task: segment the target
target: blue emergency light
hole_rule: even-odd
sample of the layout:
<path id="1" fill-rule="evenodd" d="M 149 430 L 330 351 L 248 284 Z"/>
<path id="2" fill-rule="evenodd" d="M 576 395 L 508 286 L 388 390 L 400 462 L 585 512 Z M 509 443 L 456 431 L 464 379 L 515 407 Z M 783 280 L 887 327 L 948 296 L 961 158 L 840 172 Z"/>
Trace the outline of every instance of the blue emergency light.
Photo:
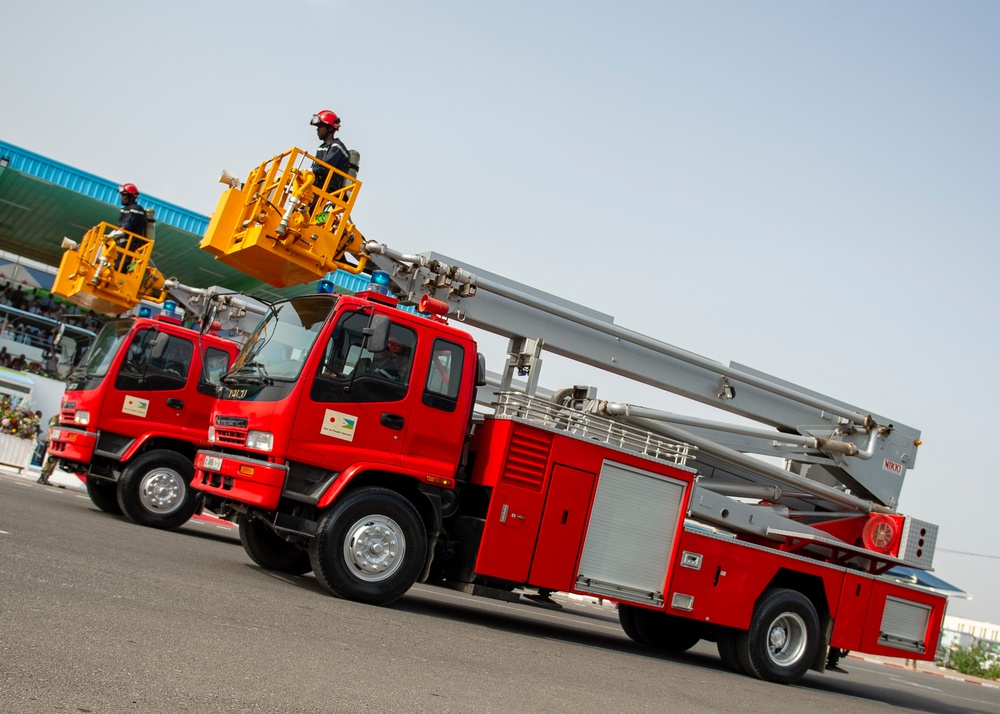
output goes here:
<path id="1" fill-rule="evenodd" d="M 325 278 L 318 281 L 316 290 L 317 294 L 333 294 L 335 291 L 335 285 L 332 280 Z"/>
<path id="2" fill-rule="evenodd" d="M 148 306 L 140 306 L 138 314 L 140 318 L 150 318 L 152 315 L 152 309 Z"/>
<path id="3" fill-rule="evenodd" d="M 386 295 L 391 296 L 391 292 L 389 287 L 390 281 L 390 275 L 385 271 L 377 270 L 372 273 L 370 282 L 368 288 L 369 291 Z"/>

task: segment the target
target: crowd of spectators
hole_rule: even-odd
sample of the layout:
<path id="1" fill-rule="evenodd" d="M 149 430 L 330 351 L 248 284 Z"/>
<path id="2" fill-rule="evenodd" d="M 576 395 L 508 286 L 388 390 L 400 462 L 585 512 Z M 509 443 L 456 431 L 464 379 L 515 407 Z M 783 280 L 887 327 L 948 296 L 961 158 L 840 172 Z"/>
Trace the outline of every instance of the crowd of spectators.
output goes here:
<path id="1" fill-rule="evenodd" d="M 9 340 L 38 348 L 44 352 L 42 361 L 30 359 L 24 354 L 17 354 L 16 350 L 8 350 L 6 346 L 0 347 L 0 366 L 22 371 L 29 371 L 58 379 L 56 355 L 60 352 L 59 346 L 52 346 L 56 326 L 47 326 L 29 321 L 11 312 L 0 310 L 0 336 Z M 15 284 L 5 280 L 0 286 L 0 306 L 6 306 L 52 320 L 60 321 L 68 315 L 79 315 L 72 320 L 74 325 L 96 333 L 107 319 L 56 298 L 46 290 Z"/>

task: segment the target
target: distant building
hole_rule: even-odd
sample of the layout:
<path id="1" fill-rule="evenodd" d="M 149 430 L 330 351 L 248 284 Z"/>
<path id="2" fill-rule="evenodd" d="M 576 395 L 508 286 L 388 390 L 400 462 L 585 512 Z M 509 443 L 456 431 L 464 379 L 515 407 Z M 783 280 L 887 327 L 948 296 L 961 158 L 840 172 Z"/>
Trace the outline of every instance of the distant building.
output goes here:
<path id="1" fill-rule="evenodd" d="M 1000 625 L 961 618 L 946 615 L 943 626 L 945 630 L 949 630 L 953 632 L 966 634 L 970 635 L 978 640 L 984 640 L 992 642 L 1000 642 Z"/>

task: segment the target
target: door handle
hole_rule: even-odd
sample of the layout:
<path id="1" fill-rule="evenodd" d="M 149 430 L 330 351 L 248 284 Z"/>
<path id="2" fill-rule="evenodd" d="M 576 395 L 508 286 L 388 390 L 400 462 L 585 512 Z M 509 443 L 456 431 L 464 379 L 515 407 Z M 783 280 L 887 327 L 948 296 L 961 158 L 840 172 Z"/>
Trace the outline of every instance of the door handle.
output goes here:
<path id="1" fill-rule="evenodd" d="M 183 400 L 176 398 L 167 398 L 166 403 L 167 406 L 176 409 L 182 409 L 184 405 Z"/>
<path id="2" fill-rule="evenodd" d="M 404 418 L 400 415 L 389 413 L 383 413 L 380 419 L 380 423 L 385 427 L 396 430 L 402 430 L 404 425 Z"/>

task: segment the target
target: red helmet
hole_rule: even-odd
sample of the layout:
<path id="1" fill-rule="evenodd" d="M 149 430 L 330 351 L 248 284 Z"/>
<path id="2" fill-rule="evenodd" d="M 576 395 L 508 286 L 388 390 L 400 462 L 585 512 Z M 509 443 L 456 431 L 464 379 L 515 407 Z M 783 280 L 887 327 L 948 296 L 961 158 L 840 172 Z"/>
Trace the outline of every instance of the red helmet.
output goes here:
<path id="1" fill-rule="evenodd" d="M 325 124 L 333 128 L 339 128 L 340 124 L 340 118 L 333 112 L 329 110 L 321 110 L 312 117 L 310 124 L 314 126 L 318 126 L 321 124 Z"/>
<path id="2" fill-rule="evenodd" d="M 405 347 L 402 342 L 398 339 L 394 337 L 390 337 L 387 341 L 387 347 L 389 351 L 395 355 L 403 354 Z"/>
<path id="3" fill-rule="evenodd" d="M 130 183 L 124 183 L 118 187 L 118 193 L 123 194 L 127 193 L 137 198 L 139 195 L 139 190 L 134 184 Z"/>

